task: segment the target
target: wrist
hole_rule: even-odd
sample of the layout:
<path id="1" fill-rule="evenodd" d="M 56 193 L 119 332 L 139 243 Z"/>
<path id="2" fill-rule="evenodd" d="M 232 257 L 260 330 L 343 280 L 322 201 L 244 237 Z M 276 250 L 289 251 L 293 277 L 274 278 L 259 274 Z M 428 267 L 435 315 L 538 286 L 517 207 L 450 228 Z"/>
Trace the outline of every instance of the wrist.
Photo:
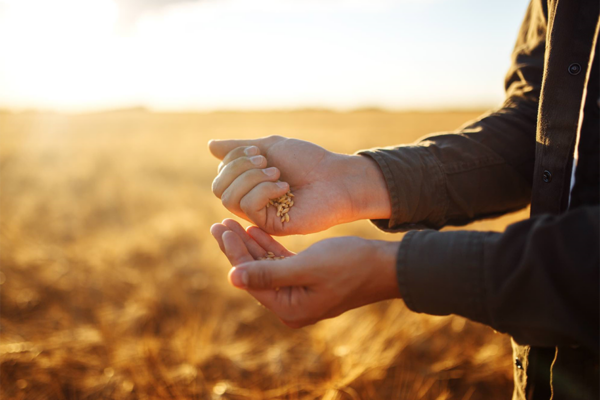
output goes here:
<path id="1" fill-rule="evenodd" d="M 382 289 L 386 295 L 386 298 L 390 299 L 395 298 L 401 298 L 397 277 L 397 258 L 400 242 L 378 241 L 378 247 L 377 245 L 378 255 L 377 259 L 380 261 L 381 269 L 381 275 L 383 279 Z"/>
<path id="2" fill-rule="evenodd" d="M 358 155 L 347 155 L 344 161 L 346 165 L 344 177 L 345 184 L 350 197 L 352 208 L 353 220 L 370 219 L 389 219 L 391 216 L 391 203 L 386 181 L 382 172 L 378 164 L 370 157 Z"/>
<path id="3" fill-rule="evenodd" d="M 370 273 L 372 280 L 369 286 L 375 301 L 393 299 L 401 297 L 398 285 L 396 267 L 399 242 L 393 242 L 374 240 L 369 240 L 370 248 L 372 250 L 368 252 L 369 256 L 369 262 L 375 270 Z"/>

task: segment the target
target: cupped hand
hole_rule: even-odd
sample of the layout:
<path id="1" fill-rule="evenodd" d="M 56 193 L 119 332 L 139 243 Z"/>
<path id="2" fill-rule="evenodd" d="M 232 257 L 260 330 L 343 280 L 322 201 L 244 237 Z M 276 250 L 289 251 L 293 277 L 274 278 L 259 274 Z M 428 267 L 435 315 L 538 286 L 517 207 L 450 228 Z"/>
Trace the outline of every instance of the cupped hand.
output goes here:
<path id="1" fill-rule="evenodd" d="M 222 161 L 219 166 L 218 174 L 213 183 L 213 193 L 221 199 L 223 205 L 234 214 L 251 222 L 266 232 L 277 235 L 304 234 L 318 232 L 335 225 L 365 218 L 389 218 L 391 211 L 386 184 L 382 174 L 375 162 L 366 157 L 336 154 L 310 142 L 276 136 L 251 140 L 213 140 L 208 143 L 212 154 Z M 282 222 L 275 207 L 266 207 L 270 199 L 276 199 L 289 191 L 294 194 L 294 206 L 289 210 L 290 222 Z"/>
<path id="2" fill-rule="evenodd" d="M 259 228 L 251 227 L 246 231 L 234 220 L 226 220 L 211 227 L 211 232 L 234 268 L 229 273 L 230 282 L 237 287 L 246 290 L 262 304 L 273 312 L 288 326 L 297 328 L 316 323 L 320 320 L 334 317 L 348 310 L 379 301 L 400 297 L 396 280 L 395 263 L 398 243 L 368 240 L 352 237 L 326 239 L 297 254 L 290 252 Z M 277 256 L 287 257 L 279 260 L 259 260 L 270 251 Z"/>

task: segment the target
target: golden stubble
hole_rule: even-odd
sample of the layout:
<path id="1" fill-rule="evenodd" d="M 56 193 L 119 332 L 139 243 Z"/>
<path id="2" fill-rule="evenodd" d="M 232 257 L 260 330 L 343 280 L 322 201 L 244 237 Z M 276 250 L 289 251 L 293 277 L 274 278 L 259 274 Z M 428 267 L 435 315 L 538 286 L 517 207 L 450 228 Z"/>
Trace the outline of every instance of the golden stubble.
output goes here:
<path id="1" fill-rule="evenodd" d="M 358 149 L 412 142 L 427 133 L 454 129 L 480 113 L 391 113 L 372 111 L 341 113 L 320 111 L 186 114 L 130 111 L 76 115 L 45 113 L 0 114 L 0 398 L 222 399 L 389 399 L 508 399 L 512 386 L 511 353 L 507 336 L 457 317 L 432 317 L 408 311 L 401 300 L 377 303 L 300 330 L 290 330 L 247 294 L 228 285 L 227 276 L 230 266 L 208 231 L 211 224 L 231 216 L 209 190 L 218 163 L 205 149 L 210 138 L 248 138 L 277 134 L 309 140 L 334 151 L 352 153 Z M 281 242 L 295 253 L 326 237 L 349 235 L 382 240 L 401 240 L 401 236 L 379 232 L 367 221 L 338 226 L 319 234 L 281 238 Z M 497 220 L 477 222 L 466 229 L 503 230 L 507 223 L 525 217 L 523 212 Z"/>

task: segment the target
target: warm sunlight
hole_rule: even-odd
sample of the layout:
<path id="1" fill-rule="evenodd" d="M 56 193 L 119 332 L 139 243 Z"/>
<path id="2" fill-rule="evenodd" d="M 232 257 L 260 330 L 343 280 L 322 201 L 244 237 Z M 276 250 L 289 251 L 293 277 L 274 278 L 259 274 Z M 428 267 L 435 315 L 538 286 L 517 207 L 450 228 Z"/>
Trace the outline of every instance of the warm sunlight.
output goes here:
<path id="1" fill-rule="evenodd" d="M 53 2 L 30 0 L 2 3 L 0 30 L 3 51 L 0 78 L 2 89 L 2 104 L 8 106 L 75 107 L 82 103 L 90 105 L 103 103 L 121 97 L 114 91 L 123 83 L 113 78 L 124 67 L 114 64 L 119 55 L 122 45 L 112 33 L 119 13 L 116 5 L 112 1 L 96 0 L 83 2 L 75 0 L 61 0 Z"/>
<path id="2" fill-rule="evenodd" d="M 42 108 L 77 111 L 142 105 L 158 109 L 187 109 L 206 110 L 226 108 L 248 109 L 310 107 L 350 108 L 374 106 L 390 108 L 485 107 L 497 104 L 502 98 L 502 81 L 525 2 L 514 0 L 495 8 L 478 9 L 473 1 L 432 0 L 427 2 L 407 1 L 368 1 L 348 0 L 316 2 L 258 0 L 251 2 L 239 0 L 188 1 L 66 0 L 0 0 L 0 107 L 13 109 Z"/>
<path id="3" fill-rule="evenodd" d="M 600 165 L 600 55 L 598 37 L 600 2 L 589 0 L 0 0 L 0 399 L 91 400 L 362 400 L 369 399 L 454 400 L 599 399 Z"/>

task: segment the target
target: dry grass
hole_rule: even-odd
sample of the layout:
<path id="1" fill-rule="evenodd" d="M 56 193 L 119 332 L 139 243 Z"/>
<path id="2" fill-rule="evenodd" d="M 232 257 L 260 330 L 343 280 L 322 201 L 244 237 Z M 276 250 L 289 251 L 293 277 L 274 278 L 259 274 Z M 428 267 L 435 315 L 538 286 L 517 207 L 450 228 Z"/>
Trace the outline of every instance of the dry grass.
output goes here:
<path id="1" fill-rule="evenodd" d="M 311 140 L 337 151 L 352 152 L 361 148 L 412 141 L 426 133 L 455 128 L 478 113 L 384 113 L 372 111 L 343 114 L 311 111 L 280 113 L 161 114 L 133 111 L 75 116 L 52 114 L 0 114 L 0 284 L 1 297 L 0 392 L 2 399 L 188 399 L 461 399 L 509 399 L 512 386 L 510 346 L 507 337 L 457 317 L 432 317 L 408 312 L 401 301 L 375 304 L 301 330 L 288 329 L 244 293 L 226 283 L 227 263 L 208 233 L 209 225 L 229 216 L 209 190 L 218 163 L 205 150 L 208 138 L 251 137 L 278 134 Z M 378 232 L 367 221 L 338 227 L 321 234 L 286 238 L 282 241 L 295 252 L 324 237 L 343 234 L 392 240 L 396 237 Z M 477 224 L 472 228 L 502 230 L 508 221 L 523 218 L 523 213 Z"/>

